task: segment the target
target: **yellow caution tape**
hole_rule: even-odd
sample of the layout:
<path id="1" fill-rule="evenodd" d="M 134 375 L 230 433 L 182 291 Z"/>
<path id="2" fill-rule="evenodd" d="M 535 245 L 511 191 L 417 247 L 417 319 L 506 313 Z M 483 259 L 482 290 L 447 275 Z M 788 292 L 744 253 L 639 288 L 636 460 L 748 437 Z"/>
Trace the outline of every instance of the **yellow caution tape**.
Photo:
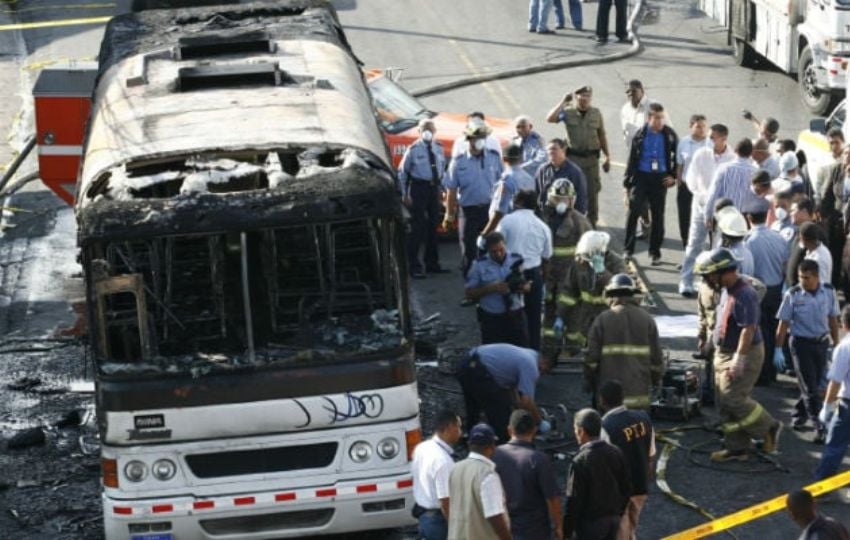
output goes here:
<path id="1" fill-rule="evenodd" d="M 104 9 L 117 7 L 115 3 L 90 3 L 88 4 L 81 4 L 59 5 L 50 6 L 49 5 L 25 8 L 19 8 L 8 10 L 0 10 L 0 14 L 15 14 L 27 12 L 33 12 L 53 10 L 65 10 L 74 9 L 78 10 L 95 9 Z M 8 4 L 13 4 L 17 3 L 17 0 L 13 2 L 5 2 Z"/>
<path id="2" fill-rule="evenodd" d="M 787 493 L 767 501 L 751 506 L 736 512 L 716 519 L 712 521 L 666 537 L 662 540 L 688 540 L 702 538 L 729 529 L 765 516 L 778 511 L 785 509 L 786 505 Z M 850 470 L 807 486 L 803 489 L 808 491 L 815 497 L 850 484 Z"/>
<path id="3" fill-rule="evenodd" d="M 30 63 L 22 66 L 21 70 L 32 71 L 37 71 L 56 64 L 63 64 L 72 65 L 76 63 L 87 62 L 93 62 L 97 60 L 93 55 L 92 57 L 74 58 L 67 57 L 63 58 L 46 60 Z"/>
<path id="4" fill-rule="evenodd" d="M 113 16 L 103 16 L 101 17 L 95 17 L 57 20 L 53 21 L 45 21 L 26 23 L 19 23 L 0 25 L 0 31 L 25 30 L 42 28 L 59 27 L 79 25 L 89 25 L 107 23 Z"/>

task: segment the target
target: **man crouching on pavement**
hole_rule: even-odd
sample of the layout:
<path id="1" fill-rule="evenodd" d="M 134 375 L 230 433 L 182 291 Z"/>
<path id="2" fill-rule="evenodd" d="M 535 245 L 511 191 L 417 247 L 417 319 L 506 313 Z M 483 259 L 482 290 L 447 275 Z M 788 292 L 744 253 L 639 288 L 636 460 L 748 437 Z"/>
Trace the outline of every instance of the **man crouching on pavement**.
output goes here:
<path id="1" fill-rule="evenodd" d="M 757 292 L 737 271 L 738 261 L 727 248 L 716 248 L 696 272 L 703 275 L 708 284 L 715 290 L 722 290 L 717 312 L 713 339 L 715 344 L 714 366 L 717 400 L 724 436 L 725 449 L 711 453 L 711 461 L 747 460 L 752 438 L 764 438 L 763 451 L 768 454 L 777 451 L 778 437 L 783 424 L 774 419 L 759 403 L 752 399 L 751 394 L 764 360 L 764 350 L 759 325 L 760 308 Z"/>

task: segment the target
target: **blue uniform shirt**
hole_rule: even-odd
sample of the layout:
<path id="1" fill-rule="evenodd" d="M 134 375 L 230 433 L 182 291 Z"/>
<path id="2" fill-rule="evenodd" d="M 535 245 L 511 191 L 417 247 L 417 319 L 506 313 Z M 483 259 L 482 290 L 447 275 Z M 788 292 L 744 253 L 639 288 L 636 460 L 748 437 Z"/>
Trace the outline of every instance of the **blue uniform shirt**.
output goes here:
<path id="1" fill-rule="evenodd" d="M 511 272 L 511 264 L 523 258 L 516 254 L 508 254 L 502 263 L 498 263 L 487 255 L 478 258 L 473 264 L 469 271 L 465 284 L 466 289 L 478 288 L 495 282 L 504 281 Z M 501 314 L 507 311 L 503 294 L 491 293 L 479 299 L 479 306 L 489 314 Z M 523 305 L 523 294 L 511 294 L 511 310 L 521 309 Z"/>
<path id="2" fill-rule="evenodd" d="M 530 176 L 519 166 L 513 166 L 510 170 L 506 171 L 494 188 L 491 204 L 489 211 L 491 213 L 498 212 L 505 216 L 513 210 L 513 197 L 520 191 L 535 191 L 535 180 Z"/>
<path id="3" fill-rule="evenodd" d="M 536 132 L 532 131 L 526 138 L 517 137 L 513 139 L 514 144 L 519 144 L 522 151 L 522 162 L 521 167 L 527 174 L 533 177 L 540 166 L 546 162 L 547 158 L 543 138 Z"/>
<path id="4" fill-rule="evenodd" d="M 761 343 L 762 339 L 760 329 L 758 325 L 760 316 L 760 304 L 756 291 L 745 280 L 739 279 L 730 289 L 724 288 L 716 311 L 717 317 L 714 332 L 714 343 L 720 347 L 729 350 L 737 350 L 740 335 L 744 327 L 756 325 L 755 334 L 752 341 L 753 345 Z M 729 301 L 735 301 L 731 309 L 726 309 Z"/>
<path id="5" fill-rule="evenodd" d="M 665 137 L 663 131 L 655 132 L 651 129 L 647 129 L 646 134 L 643 140 L 638 165 L 638 171 L 648 173 L 665 173 L 667 165 L 665 151 Z M 651 167 L 654 162 L 657 168 Z"/>
<path id="6" fill-rule="evenodd" d="M 420 138 L 413 143 L 406 151 L 400 163 L 398 172 L 402 193 L 406 195 L 409 182 L 414 181 L 425 181 L 430 183 L 433 179 L 430 156 L 428 154 L 428 144 Z M 430 145 L 435 157 L 435 163 L 438 181 L 442 182 L 446 166 L 446 160 L 443 147 L 438 141 L 431 141 Z"/>
<path id="7" fill-rule="evenodd" d="M 536 383 L 539 376 L 538 360 L 539 356 L 537 351 L 509 344 L 497 343 L 478 346 L 470 350 L 470 355 L 475 354 L 499 386 L 506 388 L 516 388 L 520 394 L 534 398 Z"/>
<path id="8" fill-rule="evenodd" d="M 835 348 L 832 357 L 832 364 L 828 372 L 827 377 L 829 380 L 841 383 L 841 388 L 839 392 L 839 398 L 850 399 L 850 334 L 847 334 Z"/>
<path id="9" fill-rule="evenodd" d="M 792 336 L 806 338 L 819 338 L 829 333 L 829 317 L 837 317 L 839 313 L 839 307 L 834 288 L 830 285 L 821 283 L 816 291 L 810 293 L 806 291 L 799 285 L 790 288 L 785 294 L 777 315 L 777 319 L 790 322 L 790 331 Z"/>
<path id="10" fill-rule="evenodd" d="M 745 242 L 752 255 L 754 266 L 753 276 L 763 282 L 766 286 L 771 287 L 783 284 L 785 275 L 785 266 L 789 257 L 789 245 L 778 232 L 768 229 L 764 224 L 753 226 Z"/>
<path id="11" fill-rule="evenodd" d="M 448 175 L 444 178 L 444 188 L 449 189 L 458 189 L 458 201 L 461 206 L 470 206 L 489 205 L 494 186 L 501 176 L 503 169 L 501 158 L 495 150 L 486 149 L 478 156 L 472 156 L 468 151 L 453 159 L 449 167 Z"/>
<path id="12" fill-rule="evenodd" d="M 754 262 L 753 255 L 745 244 L 743 240 L 733 244 L 728 247 L 729 251 L 733 254 L 738 261 L 738 273 L 752 276 L 754 271 Z"/>

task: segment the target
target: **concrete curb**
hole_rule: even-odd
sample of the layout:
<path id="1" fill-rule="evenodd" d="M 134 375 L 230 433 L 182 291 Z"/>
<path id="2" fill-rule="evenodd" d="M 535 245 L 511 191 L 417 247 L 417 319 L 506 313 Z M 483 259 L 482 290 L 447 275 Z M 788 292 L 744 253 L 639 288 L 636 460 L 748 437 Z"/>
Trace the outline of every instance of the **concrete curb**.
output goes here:
<path id="1" fill-rule="evenodd" d="M 464 87 L 491 81 L 506 79 L 514 77 L 589 65 L 598 65 L 617 61 L 639 54 L 644 48 L 637 33 L 638 25 L 637 19 L 643 15 L 643 0 L 638 0 L 627 25 L 629 34 L 633 41 L 632 45 L 628 50 L 608 55 L 598 58 L 588 58 L 555 62 L 548 62 L 533 66 L 467 77 L 435 85 L 410 92 L 413 96 L 418 98 L 437 94 Z"/>

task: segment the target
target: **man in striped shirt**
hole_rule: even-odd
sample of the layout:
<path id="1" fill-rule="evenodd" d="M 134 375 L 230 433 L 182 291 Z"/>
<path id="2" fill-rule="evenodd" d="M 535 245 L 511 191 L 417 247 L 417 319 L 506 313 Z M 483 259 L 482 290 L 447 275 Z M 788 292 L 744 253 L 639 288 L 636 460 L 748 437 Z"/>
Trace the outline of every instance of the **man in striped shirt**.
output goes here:
<path id="1" fill-rule="evenodd" d="M 751 160 L 753 148 L 752 142 L 748 139 L 742 139 L 736 146 L 735 151 L 737 159 L 719 167 L 709 187 L 705 205 L 705 212 L 706 226 L 711 228 L 711 221 L 714 216 L 714 207 L 716 199 L 729 198 L 739 210 L 759 197 L 751 188 L 751 179 L 758 170 Z"/>

